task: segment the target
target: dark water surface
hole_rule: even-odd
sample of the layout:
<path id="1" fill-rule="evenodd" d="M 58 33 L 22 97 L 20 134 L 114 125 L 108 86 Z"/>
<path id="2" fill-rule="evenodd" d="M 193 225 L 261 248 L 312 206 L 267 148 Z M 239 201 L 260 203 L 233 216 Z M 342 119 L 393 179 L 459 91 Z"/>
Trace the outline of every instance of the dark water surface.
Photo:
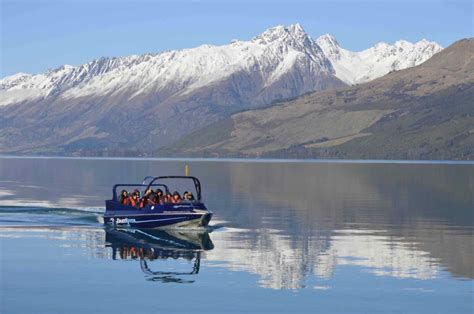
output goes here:
<path id="1" fill-rule="evenodd" d="M 191 173 L 202 180 L 204 201 L 215 214 L 209 230 L 174 231 L 105 230 L 101 220 L 105 199 L 111 198 L 111 186 L 116 183 L 138 183 L 147 175 L 184 174 L 184 161 L 170 160 L 43 159 L 12 158 L 0 158 L 0 313 L 93 313 L 240 312 L 299 313 L 305 312 L 474 313 L 474 221 L 474 164 L 281 162 L 189 161 Z"/>

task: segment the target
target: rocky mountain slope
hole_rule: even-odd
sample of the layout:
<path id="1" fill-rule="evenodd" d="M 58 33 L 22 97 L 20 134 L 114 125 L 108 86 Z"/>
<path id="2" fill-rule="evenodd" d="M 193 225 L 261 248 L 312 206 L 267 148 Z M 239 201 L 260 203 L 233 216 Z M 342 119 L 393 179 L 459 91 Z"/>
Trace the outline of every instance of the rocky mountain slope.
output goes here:
<path id="1" fill-rule="evenodd" d="M 347 71 L 359 71 L 356 67 L 348 68 L 346 59 L 335 56 L 351 54 L 337 45 L 329 46 L 322 36 L 316 41 L 310 38 L 298 23 L 287 27 L 279 26 L 269 29 L 249 41 L 232 41 L 229 45 L 219 46 L 205 45 L 192 49 L 118 58 L 101 58 L 80 66 L 65 66 L 37 75 L 20 73 L 0 80 L 0 153 L 39 154 L 137 154 L 155 150 L 160 147 L 174 142 L 183 136 L 239 111 L 266 106 L 275 101 L 292 98 L 311 91 L 332 89 L 383 75 L 394 69 L 408 67 L 425 60 L 441 49 L 437 44 L 424 41 L 414 44 L 389 46 L 385 49 L 371 48 L 372 54 L 362 52 L 352 59 L 353 65 L 364 59 L 364 71 L 348 75 Z"/>
<path id="2" fill-rule="evenodd" d="M 409 159 L 474 159 L 474 39 L 466 39 L 455 43 L 419 66 L 394 72 L 368 83 L 336 90 L 311 93 L 288 102 L 284 102 L 269 108 L 241 112 L 190 135 L 159 153 L 164 154 L 183 155 L 274 157 L 376 158 Z"/>

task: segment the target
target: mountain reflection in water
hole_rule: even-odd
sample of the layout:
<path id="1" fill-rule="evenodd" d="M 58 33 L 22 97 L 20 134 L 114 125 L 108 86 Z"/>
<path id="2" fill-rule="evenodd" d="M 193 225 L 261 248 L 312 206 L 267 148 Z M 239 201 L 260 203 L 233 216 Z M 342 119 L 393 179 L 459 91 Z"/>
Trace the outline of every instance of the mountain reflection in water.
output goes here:
<path id="1" fill-rule="evenodd" d="M 255 229 L 280 230 L 254 239 L 255 243 L 268 240 L 268 245 L 276 247 L 275 242 L 281 242 L 282 247 L 298 250 L 309 259 L 318 251 L 331 265 L 335 251 L 339 257 L 344 252 L 358 261 L 338 258 L 338 265 L 357 264 L 366 267 L 377 267 L 377 274 L 387 273 L 398 274 L 402 277 L 425 278 L 433 273 L 432 263 L 450 271 L 455 277 L 474 279 L 474 253 L 472 248 L 474 223 L 474 165 L 410 164 L 302 164 L 295 163 L 279 164 L 252 164 L 238 163 L 228 167 L 228 177 L 234 199 L 241 200 L 252 199 L 251 209 L 235 212 L 242 225 L 250 225 Z M 301 268 L 308 271 L 312 265 L 305 265 Z M 243 201 L 242 206 L 250 204 Z M 315 270 L 316 275 L 322 270 Z M 415 267 L 409 271 L 410 265 Z"/>
<path id="2" fill-rule="evenodd" d="M 162 231 L 105 228 L 101 229 L 80 228 L 2 227 L 0 231 L 0 238 L 45 238 L 51 241 L 67 242 L 57 247 L 76 247 L 86 251 L 88 256 L 117 262 L 128 261 L 136 264 L 136 269 L 140 269 L 146 280 L 167 283 L 194 283 L 203 266 L 208 273 L 212 269 L 219 268 L 256 274 L 258 278 L 258 285 L 265 288 L 278 289 L 330 288 L 327 283 L 340 267 L 355 267 L 370 274 L 401 279 L 435 280 L 445 272 L 443 261 L 422 249 L 422 245 L 407 238 L 391 235 L 388 231 L 345 229 L 315 232 L 309 237 L 292 237 L 274 229 L 249 230 L 225 227 L 212 232 L 186 232 L 174 230 Z M 469 235 L 465 235 L 463 240 L 470 241 Z M 460 233 L 453 233 L 455 237 L 460 237 Z"/>
<path id="3" fill-rule="evenodd" d="M 260 275 L 259 284 L 263 287 L 275 289 L 299 289 L 307 287 L 311 277 L 315 277 L 317 281 L 321 279 L 330 279 L 337 267 L 356 266 L 368 272 L 378 276 L 389 276 L 400 279 L 409 278 L 422 280 L 435 279 L 442 268 L 438 260 L 430 256 L 429 252 L 423 251 L 417 248 L 417 244 L 408 242 L 404 239 L 390 236 L 386 232 L 370 230 L 335 230 L 329 234 L 325 233 L 303 239 L 297 239 L 286 236 L 275 230 L 263 230 L 251 238 L 241 233 L 240 236 L 230 233 L 222 232 L 213 234 L 213 239 L 217 244 L 215 249 L 207 255 L 207 261 L 216 261 L 218 266 L 224 261 L 226 266 L 233 270 L 250 272 Z"/>

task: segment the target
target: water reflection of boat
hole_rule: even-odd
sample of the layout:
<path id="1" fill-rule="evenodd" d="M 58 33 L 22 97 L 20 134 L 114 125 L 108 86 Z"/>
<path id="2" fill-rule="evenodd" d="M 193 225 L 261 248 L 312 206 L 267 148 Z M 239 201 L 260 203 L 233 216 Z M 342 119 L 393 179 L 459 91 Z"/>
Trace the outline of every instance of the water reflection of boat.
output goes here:
<path id="1" fill-rule="evenodd" d="M 180 230 L 143 230 L 127 228 L 127 229 L 106 228 L 106 246 L 112 247 L 112 259 L 133 260 L 139 260 L 141 269 L 150 281 L 185 283 L 191 283 L 195 281 L 182 278 L 182 276 L 199 274 L 201 255 L 203 251 L 210 250 L 214 247 L 209 235 L 207 232 L 184 232 Z M 153 271 L 149 265 L 149 261 L 162 260 L 168 259 L 184 259 L 193 262 L 191 271 Z"/>

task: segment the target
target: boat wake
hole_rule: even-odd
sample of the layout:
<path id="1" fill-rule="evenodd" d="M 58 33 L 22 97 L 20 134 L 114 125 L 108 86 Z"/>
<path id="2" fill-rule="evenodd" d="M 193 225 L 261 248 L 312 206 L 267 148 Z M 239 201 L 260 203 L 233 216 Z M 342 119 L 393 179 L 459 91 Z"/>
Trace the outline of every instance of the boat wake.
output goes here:
<path id="1" fill-rule="evenodd" d="M 10 206 L 0 205 L 0 227 L 23 226 L 36 226 L 40 225 L 45 226 L 52 226 L 56 227 L 61 226 L 96 226 L 103 223 L 103 209 L 90 207 L 84 208 L 47 207 L 41 206 Z"/>

